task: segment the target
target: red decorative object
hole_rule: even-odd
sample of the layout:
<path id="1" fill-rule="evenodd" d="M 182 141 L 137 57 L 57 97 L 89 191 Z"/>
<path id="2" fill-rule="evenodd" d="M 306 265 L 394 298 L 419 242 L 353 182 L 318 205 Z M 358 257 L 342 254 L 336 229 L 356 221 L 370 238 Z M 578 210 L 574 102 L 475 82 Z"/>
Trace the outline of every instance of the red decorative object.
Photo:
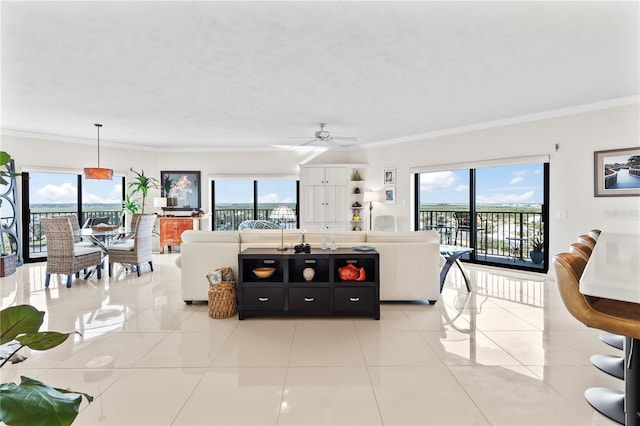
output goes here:
<path id="1" fill-rule="evenodd" d="M 344 281 L 364 281 L 366 278 L 366 273 L 364 267 L 358 268 L 352 264 L 348 264 L 348 265 L 338 268 L 339 278 Z"/>

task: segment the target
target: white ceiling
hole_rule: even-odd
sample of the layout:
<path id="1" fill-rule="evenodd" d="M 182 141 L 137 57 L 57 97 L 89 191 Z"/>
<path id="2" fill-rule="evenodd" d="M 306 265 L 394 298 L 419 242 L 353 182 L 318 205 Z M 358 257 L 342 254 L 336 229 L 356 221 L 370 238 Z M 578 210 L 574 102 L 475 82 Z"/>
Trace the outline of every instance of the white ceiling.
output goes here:
<path id="1" fill-rule="evenodd" d="M 322 121 L 333 135 L 358 137 L 358 144 L 364 146 L 526 115 L 637 96 L 639 92 L 639 2 L 549 2 L 185 2 L 100 2 L 1 2 L 2 70 L 2 133 L 95 143 L 95 122 L 102 122 L 101 141 L 108 145 L 137 146 L 144 149 L 193 151 L 217 149 L 244 149 L 305 142 L 288 137 L 313 135 Z"/>

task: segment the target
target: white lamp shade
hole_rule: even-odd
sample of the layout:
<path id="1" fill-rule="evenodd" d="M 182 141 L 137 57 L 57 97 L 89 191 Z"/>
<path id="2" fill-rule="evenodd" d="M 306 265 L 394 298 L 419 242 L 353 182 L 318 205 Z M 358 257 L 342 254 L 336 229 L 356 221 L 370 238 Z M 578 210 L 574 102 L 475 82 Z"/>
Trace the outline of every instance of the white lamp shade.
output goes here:
<path id="1" fill-rule="evenodd" d="M 363 198 L 364 202 L 377 202 L 382 200 L 382 193 L 377 191 L 368 191 L 364 193 L 364 197 Z"/>
<path id="2" fill-rule="evenodd" d="M 163 197 L 155 197 L 154 200 L 154 207 L 162 208 L 163 207 L 167 207 L 167 198 Z"/>

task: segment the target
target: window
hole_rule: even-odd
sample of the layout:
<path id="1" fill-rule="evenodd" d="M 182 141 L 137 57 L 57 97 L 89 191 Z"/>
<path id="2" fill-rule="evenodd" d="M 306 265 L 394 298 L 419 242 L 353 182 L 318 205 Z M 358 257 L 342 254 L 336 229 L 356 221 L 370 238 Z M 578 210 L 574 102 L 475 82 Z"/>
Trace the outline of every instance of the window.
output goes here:
<path id="1" fill-rule="evenodd" d="M 298 227 L 298 203 L 299 185 L 297 180 L 284 180 L 274 179 L 268 180 L 218 179 L 212 182 L 212 194 L 213 230 L 237 230 L 241 222 L 247 220 L 270 220 L 270 214 L 273 209 L 279 206 L 286 206 L 292 209 L 296 216 L 296 220 L 285 224 L 287 228 L 293 229 Z"/>
<path id="2" fill-rule="evenodd" d="M 547 272 L 547 259 L 540 259 L 532 253 L 534 242 L 540 241 L 547 248 L 546 211 L 544 207 L 548 198 L 548 163 L 536 162 L 522 162 L 515 164 L 477 164 L 470 168 L 420 172 L 415 174 L 416 195 L 415 230 L 434 229 L 440 234 L 441 243 L 459 245 L 475 249 L 465 259 L 480 263 L 493 264 L 512 268 Z"/>
<path id="3" fill-rule="evenodd" d="M 104 180 L 85 180 L 83 176 L 78 174 L 43 172 L 24 172 L 23 177 L 23 201 L 28 208 L 23 210 L 23 244 L 25 261 L 42 260 L 46 257 L 46 242 L 40 224 L 40 218 L 69 214 L 78 215 L 80 226 L 90 217 L 108 217 L 109 223 L 117 224 L 121 223 L 124 177 L 114 177 L 112 181 Z"/>

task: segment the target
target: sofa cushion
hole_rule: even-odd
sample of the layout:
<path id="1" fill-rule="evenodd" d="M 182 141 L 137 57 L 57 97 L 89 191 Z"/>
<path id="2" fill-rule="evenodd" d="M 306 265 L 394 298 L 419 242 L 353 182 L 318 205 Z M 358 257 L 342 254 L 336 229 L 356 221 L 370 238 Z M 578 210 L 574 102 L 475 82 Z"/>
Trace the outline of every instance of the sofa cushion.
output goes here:
<path id="1" fill-rule="evenodd" d="M 181 238 L 183 242 L 194 243 L 239 243 L 239 235 L 238 231 L 214 231 L 192 230 L 183 231 Z"/>
<path id="2" fill-rule="evenodd" d="M 283 238 L 285 246 L 292 246 L 302 243 L 303 241 L 302 231 L 297 229 L 290 230 L 268 229 L 245 229 L 240 232 L 241 249 L 243 250 L 247 248 L 275 248 L 280 246 Z"/>
<path id="3" fill-rule="evenodd" d="M 366 234 L 362 232 L 344 231 L 335 231 L 331 232 L 325 231 L 305 231 L 303 236 L 304 242 L 309 244 L 313 247 L 320 247 L 324 237 L 327 247 L 329 246 L 332 238 L 335 238 L 335 241 L 338 247 L 353 247 L 366 242 Z"/>
<path id="4" fill-rule="evenodd" d="M 440 239 L 438 232 L 431 230 L 425 231 L 397 232 L 375 231 L 370 231 L 367 233 L 366 240 L 367 243 L 383 243 L 406 242 L 419 242 L 421 241 L 439 243 Z"/>

